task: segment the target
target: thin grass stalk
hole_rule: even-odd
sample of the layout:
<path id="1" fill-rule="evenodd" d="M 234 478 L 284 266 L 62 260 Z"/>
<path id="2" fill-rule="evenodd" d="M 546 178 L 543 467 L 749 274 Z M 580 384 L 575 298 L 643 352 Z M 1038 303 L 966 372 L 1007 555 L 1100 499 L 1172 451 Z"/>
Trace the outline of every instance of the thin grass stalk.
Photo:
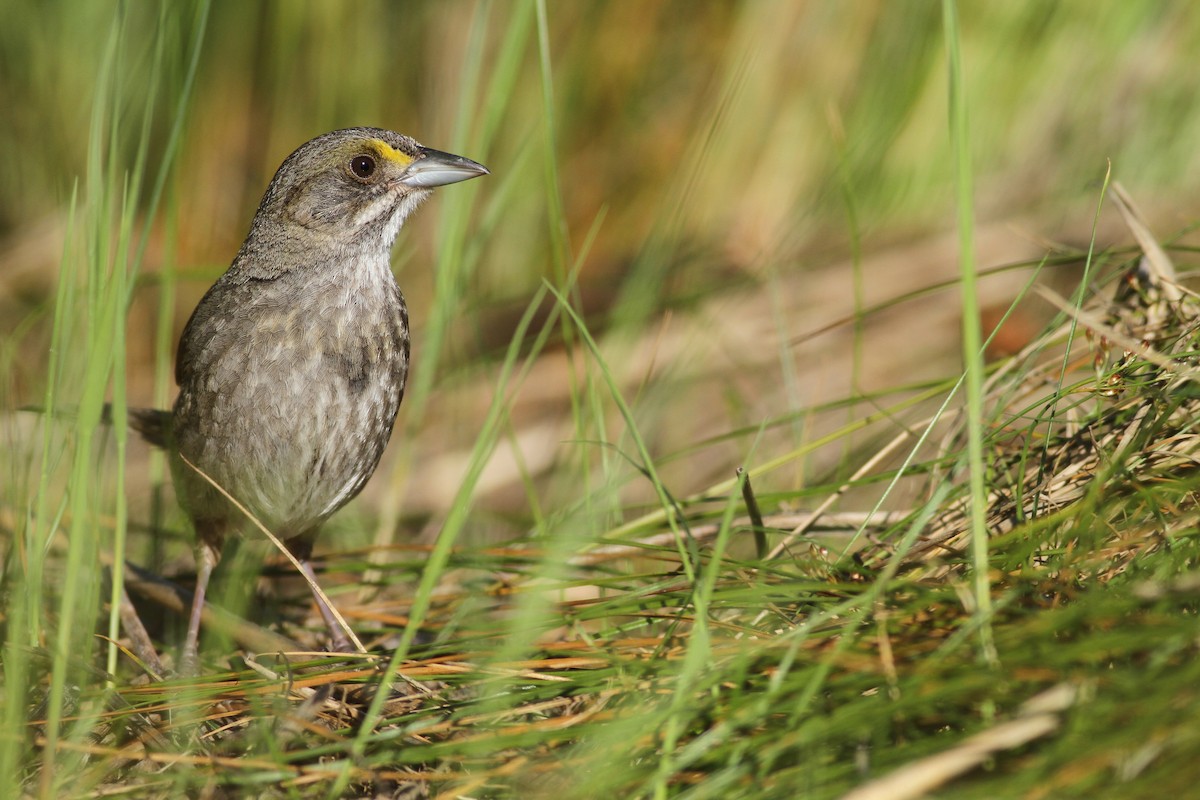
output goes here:
<path id="1" fill-rule="evenodd" d="M 125 560 L 127 533 L 127 505 L 125 471 L 128 434 L 125 377 L 125 310 L 133 282 L 128 272 L 135 268 L 130 259 L 131 244 L 137 212 L 137 204 L 148 157 L 155 103 L 163 71 L 166 38 L 163 34 L 167 16 L 167 8 L 161 8 L 158 21 L 145 104 L 133 168 L 124 174 L 116 247 L 103 280 L 107 285 L 108 293 L 118 299 L 108 301 L 119 305 L 111 314 L 111 329 L 107 339 L 111 342 L 112 366 L 112 410 L 116 465 L 114 472 L 115 505 L 112 550 L 114 563 L 109 601 L 108 636 L 106 667 L 109 674 L 115 673 L 119 653 L 116 642 L 120 634 L 120 601 L 123 590 L 123 565 Z M 120 136 L 120 118 L 113 114 L 110 144 L 114 150 Z M 109 162 L 108 171 L 115 174 L 119 169 L 114 155 L 114 160 Z"/>
<path id="2" fill-rule="evenodd" d="M 853 169 L 841 118 L 831 111 L 832 140 L 836 155 L 836 177 L 849 233 L 849 241 L 852 283 L 852 336 L 850 374 L 850 386 L 858 393 L 863 383 L 863 370 L 868 312 L 866 297 L 866 277 L 863 266 L 862 241 L 863 233 L 852 174 Z M 848 459 L 852 456 L 851 446 L 848 439 L 843 449 L 844 457 Z M 848 409 L 849 421 L 853 420 L 854 409 Z"/>
<path id="3" fill-rule="evenodd" d="M 991 593 L 988 552 L 986 476 L 983 449 L 983 393 L 984 371 L 980 310 L 974 252 L 973 180 L 966 94 L 963 85 L 963 67 L 960 47 L 957 4 L 952 0 L 943 0 L 943 17 L 948 63 L 950 135 L 953 150 L 962 302 L 962 349 L 965 368 L 968 448 L 967 458 L 970 504 L 970 535 L 976 611 L 982 621 L 979 628 L 981 658 L 994 667 L 998 661 L 988 617 L 991 613 Z"/>
<path id="4" fill-rule="evenodd" d="M 545 0 L 533 0 L 536 10 L 538 57 L 543 118 L 545 187 L 548 204 L 548 218 L 552 249 L 552 264 L 556 280 L 565 282 L 570 256 L 570 244 L 558 172 L 556 120 L 553 84 L 553 71 L 550 53 L 550 38 L 548 16 Z"/>
<path id="5" fill-rule="evenodd" d="M 152 403 L 155 408 L 169 408 L 173 374 L 174 326 L 178 279 L 177 259 L 179 227 L 178 223 L 179 205 L 177 195 L 173 190 L 168 196 L 164 211 L 163 260 L 158 272 L 156 285 L 157 303 L 152 347 L 153 375 Z M 165 521 L 164 496 L 168 473 L 166 453 L 155 447 L 149 455 L 148 478 L 152 491 L 149 525 L 152 531 L 159 531 Z M 162 536 L 154 535 L 151 540 L 150 563 L 161 563 Z M 116 562 L 114 573 L 118 568 L 124 581 L 124 563 Z"/>

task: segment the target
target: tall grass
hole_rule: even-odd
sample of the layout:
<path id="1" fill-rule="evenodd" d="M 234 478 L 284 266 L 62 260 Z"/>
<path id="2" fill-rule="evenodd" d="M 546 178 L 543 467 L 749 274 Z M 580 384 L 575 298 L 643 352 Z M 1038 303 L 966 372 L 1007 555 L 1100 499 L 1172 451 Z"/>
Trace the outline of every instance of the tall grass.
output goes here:
<path id="1" fill-rule="evenodd" d="M 32 64 L 28 83 L 0 77 L 0 87 L 23 98 L 0 144 L 28 153 L 39 129 L 61 164 L 0 166 L 12 176 L 48 175 L 21 200 L 0 180 L 0 210 L 19 229 L 34 211 L 61 205 L 67 219 L 53 295 L 4 328 L 5 399 L 56 410 L 30 435 L 18 413 L 6 417 L 4 639 L 0 766 L 2 796 L 209 793 L 330 797 L 428 787 L 434 796 L 833 797 L 907 769 L 930 781 L 932 759 L 969 744 L 985 768 L 932 782 L 950 796 L 1108 794 L 1185 789 L 1195 752 L 1195 520 L 1187 306 L 1156 303 L 1152 286 L 1108 309 L 1092 298 L 1125 281 L 1136 254 L 1100 243 L 1107 184 L 1092 183 L 1110 154 L 1163 196 L 1185 196 L 1198 115 L 1184 103 L 1200 23 L 1175 7 L 1129 6 L 1101 15 L 1089 4 L 757 4 L 604 4 L 517 0 L 466 4 L 369 2 L 340 6 L 116 6 L 97 37 L 95 5 L 14 11 L 90 57 L 61 63 L 61 87 L 89 110 L 85 148 L 60 138 L 70 101 L 33 102 L 53 61 L 0 30 L 0 43 Z M 494 175 L 441 193 L 405 229 L 396 266 L 414 314 L 414 373 L 387 465 L 325 535 L 327 586 L 376 655 L 360 660 L 268 655 L 209 641 L 201 679 L 151 682 L 126 654 L 117 616 L 126 559 L 165 573 L 187 537 L 145 502 L 123 413 L 126 404 L 167 403 L 172 339 L 194 298 L 229 260 L 272 169 L 300 141 L 336 126 L 369 123 L 393 127 L 487 163 Z M 1019 358 L 989 365 L 979 319 L 991 279 L 1022 269 L 1006 319 L 1024 312 L 1034 279 L 1071 269 L 1084 277 L 1074 303 L 1112 328 L 1090 339 L 1071 333 L 1082 312 L 1054 319 Z M 1051 234 L 1085 202 L 1090 248 L 984 271 L 982 221 L 1052 209 L 1055 220 L 1025 224 Z M 927 282 L 871 271 L 880 248 L 947 228 L 957 211 L 960 274 L 945 284 L 920 257 L 894 268 L 930 272 Z M 258 623 L 311 643 L 303 605 L 283 586 Z M 962 341 L 929 309 L 960 289 Z M 909 305 L 929 310 L 926 339 L 893 332 Z M 156 641 L 168 654 L 179 642 L 140 597 Z M 1038 726 L 1018 746 L 989 740 L 1006 724 Z M 766 515 L 761 525 L 744 507 L 748 482 Z M 842 285 L 821 267 L 850 253 Z"/>
<path id="2" fill-rule="evenodd" d="M 971 532 L 974 581 L 974 600 L 979 620 L 981 659 L 991 668 L 997 664 L 997 656 L 992 639 L 989 618 L 992 612 L 986 523 L 987 507 L 985 484 L 987 479 L 983 448 L 984 432 L 984 359 L 974 241 L 974 173 L 966 93 L 963 88 L 963 71 L 957 5 L 953 0 L 944 0 L 942 4 L 948 63 L 949 105 L 950 114 L 949 127 L 955 164 L 955 180 L 963 313 L 962 344 L 965 369 L 966 419 L 968 442 L 966 465 L 971 497 Z"/>
<path id="3" fill-rule="evenodd" d="M 70 202 L 57 296 L 54 303 L 40 447 L 28 463 L 39 475 L 26 498 L 13 498 L 25 511 L 12 547 L 6 548 L 5 593 L 10 598 L 5 656 L 5 735 L 0 745 L 0 760 L 10 776 L 23 774 L 29 744 L 41 751 L 37 790 L 41 796 L 61 796 L 81 789 L 74 784 L 83 761 L 76 747 L 86 741 L 97 724 L 104 704 L 80 702 L 99 675 L 112 677 L 117 664 L 118 619 L 128 519 L 125 476 L 126 410 L 125 317 L 133 284 L 144 256 L 150 223 L 154 219 L 175 153 L 208 10 L 204 4 L 197 8 L 193 41 L 182 43 L 178 22 L 163 9 L 151 24 L 156 34 L 150 43 L 133 44 L 132 30 L 148 22 L 120 11 L 114 15 L 101 50 L 87 135 L 88 169 Z M 155 104 L 163 96 L 174 102 L 166 118 L 175 121 L 159 158 L 153 161 L 151 130 L 160 113 Z M 103 605 L 107 602 L 107 672 L 97 672 L 93 662 Z M 174 70 L 166 53 L 189 45 L 194 60 Z M 100 421 L 107 398 L 114 408 L 111 435 Z M 22 781 L 5 781 L 5 797 L 22 795 Z M 133 96 L 145 99 L 130 112 L 127 105 Z"/>

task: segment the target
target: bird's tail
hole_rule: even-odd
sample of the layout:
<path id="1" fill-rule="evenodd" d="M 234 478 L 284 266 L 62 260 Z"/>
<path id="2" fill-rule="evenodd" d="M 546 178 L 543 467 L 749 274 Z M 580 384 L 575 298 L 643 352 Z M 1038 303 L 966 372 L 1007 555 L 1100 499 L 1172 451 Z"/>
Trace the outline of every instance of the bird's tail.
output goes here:
<path id="1" fill-rule="evenodd" d="M 173 416 L 172 412 L 158 409 L 132 408 L 128 412 L 129 425 L 150 444 L 160 448 L 167 448 L 172 434 L 172 426 Z M 106 416 L 111 414 L 111 407 L 106 405 L 105 410 Z"/>
<path id="2" fill-rule="evenodd" d="M 172 434 L 173 412 L 164 410 L 140 408 L 130 408 L 128 412 L 128 421 L 131 428 L 150 444 L 159 448 L 168 449 Z M 111 426 L 113 422 L 112 404 L 106 403 L 102 409 L 101 425 Z M 62 420 L 75 418 L 74 411 L 57 410 L 49 414 L 52 418 Z M 23 406 L 18 410 L 42 414 L 46 414 L 45 407 L 33 405 Z"/>

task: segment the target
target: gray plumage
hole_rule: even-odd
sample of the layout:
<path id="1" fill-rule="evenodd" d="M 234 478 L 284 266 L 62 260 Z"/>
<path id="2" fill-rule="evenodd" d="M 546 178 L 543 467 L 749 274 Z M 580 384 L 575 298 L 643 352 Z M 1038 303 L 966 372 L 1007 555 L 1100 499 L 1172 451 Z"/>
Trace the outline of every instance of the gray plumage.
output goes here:
<path id="1" fill-rule="evenodd" d="M 355 128 L 332 132 L 305 143 L 283 162 L 263 197 L 245 241 L 231 265 L 203 297 L 183 331 L 175 366 L 179 392 L 172 415 L 145 411 L 134 415 L 133 426 L 169 448 L 176 492 L 197 531 L 198 585 L 182 661 L 184 672 L 194 671 L 199 618 L 205 586 L 228 534 L 248 528 L 246 518 L 195 470 L 201 470 L 244 506 L 306 564 L 320 524 L 360 492 L 375 469 L 388 442 L 402 398 L 409 365 L 408 310 L 390 268 L 390 251 L 403 221 L 437 186 L 485 174 L 488 170 L 467 159 L 424 148 L 409 137 L 381 129 Z M 345 649 L 349 642 L 318 597 L 336 649 Z"/>

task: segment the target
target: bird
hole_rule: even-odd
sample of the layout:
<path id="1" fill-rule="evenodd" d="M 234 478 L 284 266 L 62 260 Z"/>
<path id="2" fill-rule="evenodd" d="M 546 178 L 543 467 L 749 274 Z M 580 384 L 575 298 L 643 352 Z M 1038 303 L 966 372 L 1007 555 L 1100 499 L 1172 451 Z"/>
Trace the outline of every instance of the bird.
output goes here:
<path id="1" fill-rule="evenodd" d="M 178 670 L 185 675 L 196 674 L 201 616 L 209 581 L 229 537 L 249 531 L 249 514 L 280 539 L 312 580 L 312 550 L 322 524 L 360 492 L 376 468 L 390 438 L 409 372 L 410 336 L 407 305 L 391 269 L 391 249 L 406 218 L 438 187 L 489 174 L 488 168 L 467 158 L 428 148 L 408 136 L 381 128 L 359 127 L 333 131 L 307 141 L 284 160 L 265 191 L 244 241 L 229 267 L 206 292 L 183 329 L 174 366 L 178 393 L 172 409 L 132 411 L 131 426 L 151 442 L 167 449 L 175 492 L 195 531 L 196 584 Z M 350 642 L 325 601 L 314 591 L 315 602 L 329 630 L 332 652 L 350 652 Z"/>

